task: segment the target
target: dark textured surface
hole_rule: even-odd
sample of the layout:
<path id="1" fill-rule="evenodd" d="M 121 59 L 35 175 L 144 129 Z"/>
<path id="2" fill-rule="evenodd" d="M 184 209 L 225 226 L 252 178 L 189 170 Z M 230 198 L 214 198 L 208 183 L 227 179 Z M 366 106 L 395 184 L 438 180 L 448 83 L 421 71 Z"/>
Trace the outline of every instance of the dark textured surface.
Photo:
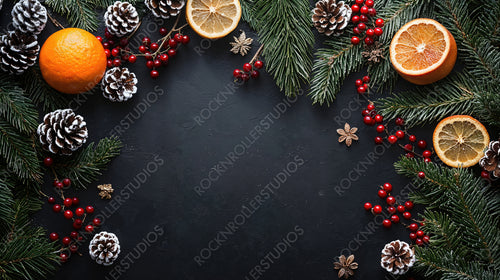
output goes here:
<path id="1" fill-rule="evenodd" d="M 83 257 L 73 256 L 52 279 L 219 279 L 338 279 L 332 263 L 339 254 L 355 253 L 359 268 L 352 279 L 389 279 L 379 264 L 381 250 L 386 243 L 397 238 L 409 242 L 407 230 L 400 224 L 388 231 L 381 227 L 381 221 L 362 209 L 366 201 L 386 206 L 377 196 L 377 185 L 390 181 L 394 186 L 394 194 L 406 195 L 408 181 L 395 173 L 392 163 L 403 153 L 396 147 L 376 147 L 373 143 L 376 131 L 362 124 L 361 109 L 368 103 L 359 99 L 354 90 L 354 80 L 364 73 L 350 75 L 331 108 L 311 106 L 311 100 L 304 94 L 295 101 L 281 104 L 284 97 L 265 70 L 259 79 L 244 85 L 234 85 L 231 71 L 250 59 L 251 54 L 244 58 L 228 53 L 230 37 L 211 42 L 203 40 L 188 30 L 192 40 L 187 47 L 182 47 L 166 69 L 161 69 L 159 80 L 152 80 L 143 62 L 130 67 L 139 77 L 139 93 L 126 103 L 111 103 L 98 94 L 78 99 L 77 113 L 83 115 L 87 123 L 91 142 L 112 134 L 118 134 L 125 145 L 120 156 L 114 160 L 99 181 L 88 186 L 88 190 L 69 192 L 79 197 L 83 205 L 92 204 L 105 221 L 101 229 L 116 233 L 120 240 L 122 252 L 117 262 L 111 267 L 99 266 L 89 258 L 85 246 L 81 250 Z M 35 216 L 35 222 L 63 236 L 71 231 L 71 225 L 47 206 Z M 360 140 L 349 148 L 337 142 L 337 130 L 346 122 L 358 127 Z M 98 199 L 96 187 L 97 183 L 112 183 L 115 190 L 114 200 L 106 201 Z M 290 175 L 271 193 L 265 187 L 288 168 Z M 430 141 L 430 129 L 413 129 L 412 132 Z M 213 178 L 209 188 L 196 190 L 203 178 Z M 56 29 L 49 22 L 40 42 Z M 226 162 L 218 174 L 210 171 L 219 162 Z M 156 26 L 146 20 L 143 29 L 157 30 Z M 8 6 L 2 10 L 2 21 L 5 25 Z M 157 39 L 157 32 L 144 31 Z M 43 191 L 51 193 L 51 187 L 47 184 Z M 259 46 L 253 45 L 252 54 Z M 285 252 L 273 251 L 280 247 Z M 287 108 L 282 114 L 279 108 Z M 240 28 L 249 29 L 242 23 Z"/>

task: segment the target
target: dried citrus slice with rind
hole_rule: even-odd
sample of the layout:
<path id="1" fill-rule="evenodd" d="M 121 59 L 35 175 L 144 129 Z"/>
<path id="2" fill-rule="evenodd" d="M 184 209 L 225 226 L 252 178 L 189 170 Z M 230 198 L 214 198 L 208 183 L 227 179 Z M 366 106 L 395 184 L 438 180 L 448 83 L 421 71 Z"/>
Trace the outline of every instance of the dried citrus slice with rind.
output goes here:
<path id="1" fill-rule="evenodd" d="M 213 39 L 224 37 L 234 30 L 237 26 L 241 17 L 241 8 L 239 0 L 188 0 L 186 7 L 186 18 L 192 29 L 201 36 L 206 38 Z"/>

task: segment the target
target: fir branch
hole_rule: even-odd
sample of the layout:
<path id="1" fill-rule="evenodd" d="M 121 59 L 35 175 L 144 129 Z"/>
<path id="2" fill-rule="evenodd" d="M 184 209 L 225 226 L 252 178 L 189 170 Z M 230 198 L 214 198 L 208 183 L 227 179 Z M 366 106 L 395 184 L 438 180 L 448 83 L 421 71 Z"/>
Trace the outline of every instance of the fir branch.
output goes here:
<path id="1" fill-rule="evenodd" d="M 9 224 L 11 221 L 12 216 L 13 218 L 13 212 L 11 207 L 10 206 L 14 204 L 13 193 L 12 195 L 11 187 L 8 183 L 8 182 L 3 179 L 0 179 L 0 205 L 2 205 L 2 207 L 0 207 L 0 223 Z"/>
<path id="2" fill-rule="evenodd" d="M 479 119 L 484 120 L 492 126 L 500 126 L 500 106 L 497 105 L 500 104 L 500 86 L 499 82 L 489 81 L 482 82 L 483 89 L 480 93 L 477 99 L 475 110 L 474 110 L 477 115 Z"/>
<path id="3" fill-rule="evenodd" d="M 310 69 L 312 64 L 311 59 L 311 52 L 314 42 L 314 36 L 311 30 L 312 24 L 310 17 L 310 12 L 309 1 L 303 0 L 276 0 L 272 1 L 264 0 L 255 0 L 252 15 L 255 19 L 256 24 L 256 28 L 260 36 L 260 41 L 264 46 L 263 56 L 265 57 L 267 71 L 272 74 L 278 87 L 288 96 L 294 96 L 303 83 L 308 81 Z"/>
<path id="4" fill-rule="evenodd" d="M 89 144 L 86 148 L 78 152 L 69 159 L 63 162 L 55 164 L 54 167 L 57 176 L 61 178 L 72 178 L 72 184 L 78 188 L 85 188 L 86 185 L 96 180 L 98 176 L 102 174 L 101 171 L 105 169 L 107 164 L 115 157 L 120 154 L 119 153 L 123 143 L 115 137 L 101 139 L 98 144 L 94 147 L 94 143 Z"/>
<path id="5" fill-rule="evenodd" d="M 34 148 L 33 139 L 21 134 L 11 125 L 4 119 L 0 118 L 0 154 L 6 161 L 8 166 L 23 182 L 30 181 L 41 182 L 41 167 L 39 162 L 37 159 L 37 155 Z"/>
<path id="6" fill-rule="evenodd" d="M 75 0 L 46 0 L 45 5 L 51 8 L 57 13 L 66 17 L 70 26 L 84 29 L 90 32 L 96 32 L 99 25 L 101 19 L 97 17 L 95 1 Z"/>
<path id="7" fill-rule="evenodd" d="M 254 0 L 241 0 L 240 3 L 241 3 L 242 11 L 242 19 L 249 24 L 250 28 L 257 29 L 257 22 L 254 16 L 253 15 L 255 12 L 253 8 L 254 4 L 255 5 Z"/>

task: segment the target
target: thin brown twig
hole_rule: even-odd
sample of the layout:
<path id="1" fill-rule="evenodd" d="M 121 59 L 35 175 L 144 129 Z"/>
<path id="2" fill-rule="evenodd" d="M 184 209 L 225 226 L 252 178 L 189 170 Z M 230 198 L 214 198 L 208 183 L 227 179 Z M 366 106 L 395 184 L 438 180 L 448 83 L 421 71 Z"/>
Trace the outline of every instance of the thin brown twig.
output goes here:
<path id="1" fill-rule="evenodd" d="M 57 27 L 62 28 L 60 29 L 65 29 L 65 27 L 54 18 L 52 17 L 50 13 L 47 13 L 48 16 L 52 23 Z"/>
<path id="2" fill-rule="evenodd" d="M 250 62 L 248 63 L 252 64 L 258 59 L 263 51 L 264 47 L 264 45 L 261 45 L 255 54 L 252 58 Z"/>

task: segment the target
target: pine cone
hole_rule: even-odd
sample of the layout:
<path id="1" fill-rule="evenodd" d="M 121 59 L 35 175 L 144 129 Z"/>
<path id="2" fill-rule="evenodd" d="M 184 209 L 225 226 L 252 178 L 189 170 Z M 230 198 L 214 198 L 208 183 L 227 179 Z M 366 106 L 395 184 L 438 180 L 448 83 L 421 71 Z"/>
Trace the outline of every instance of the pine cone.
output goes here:
<path id="1" fill-rule="evenodd" d="M 37 36 L 23 33 L 16 30 L 9 32 L 9 34 L 0 36 L 0 66 L 2 70 L 15 74 L 21 74 L 29 67 L 35 65 L 40 48 L 37 41 Z"/>
<path id="2" fill-rule="evenodd" d="M 37 0 L 21 0 L 12 9 L 11 13 L 13 20 L 13 26 L 18 30 L 24 33 L 30 33 L 36 35 L 40 34 L 44 28 L 47 22 L 48 17 L 46 8 Z"/>
<path id="3" fill-rule="evenodd" d="M 110 265 L 117 259 L 120 252 L 120 246 L 119 241 L 117 237 L 114 233 L 109 233 L 104 231 L 95 235 L 90 242 L 89 247 L 89 256 L 99 264 L 106 266 Z"/>
<path id="4" fill-rule="evenodd" d="M 489 144 L 488 148 L 485 152 L 485 156 L 480 159 L 479 164 L 483 169 L 489 172 L 491 172 L 494 177 L 500 178 L 500 139 L 497 141 L 491 141 Z"/>
<path id="5" fill-rule="evenodd" d="M 381 266 L 391 273 L 395 275 L 400 275 L 404 274 L 412 267 L 415 262 L 415 255 L 413 250 L 408 243 L 399 240 L 395 240 L 385 245 L 381 255 Z"/>
<path id="6" fill-rule="evenodd" d="M 145 0 L 145 3 L 155 17 L 167 19 L 171 17 L 177 16 L 185 5 L 186 0 Z"/>
<path id="7" fill-rule="evenodd" d="M 135 74 L 131 72 L 126 68 L 115 67 L 110 69 L 106 72 L 102 81 L 101 87 L 103 91 L 103 96 L 110 100 L 114 102 L 118 101 L 119 102 L 125 101 L 131 98 L 137 91 L 136 85 L 138 81 Z"/>
<path id="8" fill-rule="evenodd" d="M 350 7 L 342 1 L 336 2 L 336 0 L 319 0 L 316 4 L 313 10 L 312 20 L 316 28 L 319 32 L 329 36 L 333 34 L 336 36 L 341 34 L 351 19 L 352 11 Z"/>
<path id="9" fill-rule="evenodd" d="M 70 155 L 79 148 L 86 142 L 88 135 L 86 124 L 82 116 L 75 114 L 72 109 L 60 109 L 44 115 L 44 121 L 38 127 L 37 132 L 43 148 L 55 154 Z"/>
<path id="10" fill-rule="evenodd" d="M 139 17 L 136 8 L 131 4 L 127 2 L 116 1 L 114 4 L 109 6 L 104 16 L 105 24 L 109 32 L 115 36 L 122 37 L 133 32 L 139 23 Z"/>

